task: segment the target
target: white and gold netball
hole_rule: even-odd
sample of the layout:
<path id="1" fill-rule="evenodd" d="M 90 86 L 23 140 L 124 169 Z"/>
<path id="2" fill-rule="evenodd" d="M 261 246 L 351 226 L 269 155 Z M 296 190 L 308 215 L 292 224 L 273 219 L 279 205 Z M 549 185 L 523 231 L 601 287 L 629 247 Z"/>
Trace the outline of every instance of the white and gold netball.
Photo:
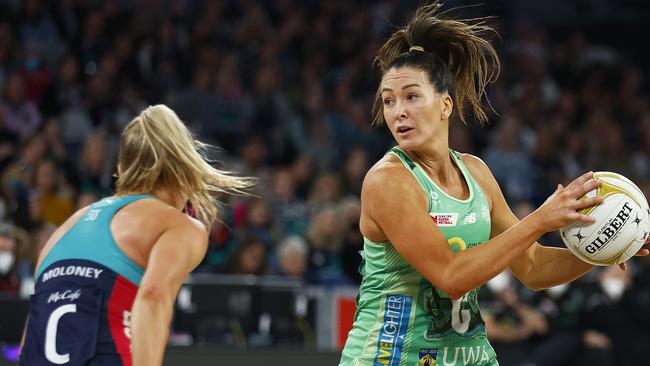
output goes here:
<path id="1" fill-rule="evenodd" d="M 585 195 L 585 197 L 601 196 L 605 199 L 601 204 L 581 210 L 580 213 L 593 217 L 596 221 L 592 224 L 576 223 L 566 226 L 560 230 L 561 237 L 568 249 L 576 256 L 584 261 L 594 265 L 605 266 L 625 262 L 631 257 L 642 247 L 650 233 L 650 209 L 646 198 L 639 188 L 631 181 L 622 175 L 611 172 L 595 172 L 594 179 L 601 182 L 601 186 Z"/>

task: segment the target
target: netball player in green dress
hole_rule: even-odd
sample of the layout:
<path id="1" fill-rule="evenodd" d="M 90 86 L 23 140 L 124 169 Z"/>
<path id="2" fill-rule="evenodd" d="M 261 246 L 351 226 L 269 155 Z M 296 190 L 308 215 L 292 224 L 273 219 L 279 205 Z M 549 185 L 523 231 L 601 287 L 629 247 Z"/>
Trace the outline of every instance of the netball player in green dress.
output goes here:
<path id="1" fill-rule="evenodd" d="M 477 301 L 477 288 L 507 268 L 530 289 L 541 289 L 574 280 L 590 270 L 592 266 L 574 257 L 568 250 L 541 246 L 535 241 L 544 234 L 574 222 L 591 223 L 592 219 L 576 211 L 602 202 L 600 198 L 579 199 L 599 185 L 588 172 L 565 187 L 560 185 L 544 204 L 521 221 L 513 214 L 489 168 L 477 157 L 449 149 L 448 138 L 450 118 L 454 112 L 463 120 L 469 109 L 480 123 L 488 119 L 480 106 L 486 85 L 497 77 L 500 64 L 494 48 L 484 37 L 494 31 L 479 21 L 465 22 L 445 17 L 438 13 L 439 3 L 420 8 L 405 28 L 397 30 L 378 52 L 377 61 L 382 75 L 375 106 L 376 122 L 387 126 L 398 144 L 368 171 L 363 184 L 360 229 L 364 237 L 363 281 L 360 290 L 354 324 L 343 351 L 340 365 L 389 365 L 393 366 L 440 365 L 498 365 L 495 353 L 489 343 Z"/>

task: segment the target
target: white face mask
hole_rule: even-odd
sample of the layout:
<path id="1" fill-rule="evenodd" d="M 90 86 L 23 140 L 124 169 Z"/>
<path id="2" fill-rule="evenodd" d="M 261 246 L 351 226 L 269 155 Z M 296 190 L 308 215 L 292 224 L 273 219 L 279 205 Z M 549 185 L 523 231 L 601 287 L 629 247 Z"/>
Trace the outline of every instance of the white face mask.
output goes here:
<path id="1" fill-rule="evenodd" d="M 568 284 L 562 284 L 556 286 L 545 289 L 546 292 L 552 297 L 557 298 L 559 297 L 567 291 L 569 286 Z"/>
<path id="2" fill-rule="evenodd" d="M 487 285 L 490 290 L 496 293 L 500 292 L 505 289 L 509 287 L 510 281 L 510 274 L 507 272 L 502 272 L 487 282 Z"/>
<path id="3" fill-rule="evenodd" d="M 9 272 L 9 271 L 12 267 L 14 263 L 15 257 L 13 253 L 4 251 L 0 253 L 0 274 L 4 275 L 5 274 Z"/>
<path id="4" fill-rule="evenodd" d="M 601 281 L 601 286 L 606 295 L 612 300 L 616 300 L 620 299 L 624 292 L 625 288 L 625 284 L 623 279 L 617 278 L 607 278 Z"/>

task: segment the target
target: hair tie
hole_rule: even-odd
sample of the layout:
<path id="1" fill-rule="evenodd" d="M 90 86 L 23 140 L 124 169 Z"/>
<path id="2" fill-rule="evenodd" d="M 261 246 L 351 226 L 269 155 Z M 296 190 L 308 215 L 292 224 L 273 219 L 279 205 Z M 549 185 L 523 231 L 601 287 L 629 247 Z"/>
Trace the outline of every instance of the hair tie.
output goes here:
<path id="1" fill-rule="evenodd" d="M 412 46 L 409 48 L 409 52 L 417 51 L 421 52 L 425 52 L 423 47 L 419 46 Z"/>

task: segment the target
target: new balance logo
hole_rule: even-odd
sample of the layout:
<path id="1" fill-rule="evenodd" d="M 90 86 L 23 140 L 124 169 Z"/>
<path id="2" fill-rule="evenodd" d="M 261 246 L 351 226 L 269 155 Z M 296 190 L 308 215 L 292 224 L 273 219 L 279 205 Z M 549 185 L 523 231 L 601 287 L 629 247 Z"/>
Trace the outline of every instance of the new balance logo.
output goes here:
<path id="1" fill-rule="evenodd" d="M 463 222 L 464 225 L 473 224 L 476 222 L 476 214 L 474 213 L 470 213 L 464 217 Z"/>

